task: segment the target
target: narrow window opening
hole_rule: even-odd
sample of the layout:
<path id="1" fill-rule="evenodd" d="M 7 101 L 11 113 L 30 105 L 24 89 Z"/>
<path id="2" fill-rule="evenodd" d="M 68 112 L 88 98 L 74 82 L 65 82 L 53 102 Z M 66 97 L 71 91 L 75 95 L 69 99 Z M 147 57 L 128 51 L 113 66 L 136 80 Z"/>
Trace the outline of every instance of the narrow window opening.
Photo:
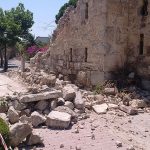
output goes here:
<path id="1" fill-rule="evenodd" d="M 144 34 L 140 34 L 140 44 L 139 55 L 143 55 L 144 53 Z"/>
<path id="2" fill-rule="evenodd" d="M 72 56 L 73 52 L 72 48 L 70 48 L 70 62 L 72 62 L 72 58 L 73 54 Z"/>
<path id="3" fill-rule="evenodd" d="M 89 6 L 87 2 L 86 4 L 85 13 L 85 19 L 88 19 L 89 15 L 88 17 L 89 13 L 88 15 L 89 11 L 88 13 Z"/>
<path id="4" fill-rule="evenodd" d="M 85 48 L 85 62 L 87 62 L 88 54 L 88 50 L 89 49 Z"/>
<path id="5" fill-rule="evenodd" d="M 143 16 L 147 16 L 148 14 L 148 0 L 143 0 L 143 5 L 141 9 L 141 15 Z"/>

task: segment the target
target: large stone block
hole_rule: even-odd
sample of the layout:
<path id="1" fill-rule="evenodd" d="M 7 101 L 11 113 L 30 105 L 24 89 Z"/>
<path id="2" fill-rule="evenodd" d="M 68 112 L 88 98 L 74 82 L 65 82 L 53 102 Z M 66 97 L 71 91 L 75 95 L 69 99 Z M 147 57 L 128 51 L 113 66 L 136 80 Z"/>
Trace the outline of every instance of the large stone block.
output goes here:
<path id="1" fill-rule="evenodd" d="M 27 136 L 31 134 L 32 130 L 31 126 L 29 124 L 25 123 L 18 123 L 14 124 L 13 126 L 11 126 L 10 130 L 10 134 L 9 139 L 10 137 L 10 142 L 11 146 L 15 146 L 14 147 L 19 145 L 21 142 L 22 144 L 22 142 Z"/>
<path id="2" fill-rule="evenodd" d="M 43 100 L 56 99 L 60 97 L 62 97 L 62 92 L 60 90 L 56 90 L 54 91 L 47 92 L 36 94 L 34 94 L 24 95 L 20 97 L 20 102 L 25 103 L 34 102 Z"/>
<path id="3" fill-rule="evenodd" d="M 64 87 L 63 90 L 63 97 L 65 100 L 69 100 L 70 101 L 74 100 L 74 99 L 76 95 L 74 88 L 72 86 L 68 86 L 68 85 Z"/>
<path id="4" fill-rule="evenodd" d="M 84 98 L 83 100 L 82 95 L 80 91 L 76 92 L 76 97 L 74 101 L 75 107 L 78 109 L 84 109 L 85 105 Z"/>
<path id="5" fill-rule="evenodd" d="M 56 111 L 52 111 L 47 117 L 47 118 L 46 122 L 47 126 L 54 128 L 59 128 L 64 129 L 69 127 L 71 119 L 71 115 L 67 113 Z"/>

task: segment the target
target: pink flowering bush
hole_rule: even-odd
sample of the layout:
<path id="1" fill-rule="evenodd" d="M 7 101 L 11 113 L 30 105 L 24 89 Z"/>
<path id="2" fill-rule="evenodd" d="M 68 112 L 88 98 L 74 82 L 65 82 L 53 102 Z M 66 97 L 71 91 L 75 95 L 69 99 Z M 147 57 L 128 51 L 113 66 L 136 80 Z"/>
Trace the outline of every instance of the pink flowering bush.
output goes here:
<path id="1" fill-rule="evenodd" d="M 29 57 L 33 57 L 36 53 L 40 52 L 44 52 L 47 51 L 48 47 L 47 46 L 43 47 L 39 47 L 35 45 L 31 46 L 27 48 L 27 52 L 29 55 Z"/>

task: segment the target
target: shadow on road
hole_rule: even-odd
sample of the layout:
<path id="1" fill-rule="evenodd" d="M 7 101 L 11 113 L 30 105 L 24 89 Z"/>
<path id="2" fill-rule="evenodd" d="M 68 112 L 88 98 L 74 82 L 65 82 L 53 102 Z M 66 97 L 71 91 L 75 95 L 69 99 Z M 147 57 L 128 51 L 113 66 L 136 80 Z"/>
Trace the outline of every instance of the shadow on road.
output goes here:
<path id="1" fill-rule="evenodd" d="M 20 67 L 18 65 L 11 63 L 8 64 L 8 69 L 12 69 L 15 68 L 13 69 Z M 4 73 L 3 68 L 4 67 L 0 67 L 0 73 Z"/>

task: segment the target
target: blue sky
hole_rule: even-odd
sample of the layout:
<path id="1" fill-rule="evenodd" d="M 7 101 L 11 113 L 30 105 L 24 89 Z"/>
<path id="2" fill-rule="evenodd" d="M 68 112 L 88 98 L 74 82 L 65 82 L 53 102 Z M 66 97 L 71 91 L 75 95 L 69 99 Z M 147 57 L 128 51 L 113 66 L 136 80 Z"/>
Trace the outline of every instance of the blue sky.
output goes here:
<path id="1" fill-rule="evenodd" d="M 34 19 L 35 23 L 33 27 L 32 28 L 32 33 L 36 36 L 46 36 L 51 35 L 52 32 L 56 26 L 54 22 L 55 20 L 55 16 L 58 12 L 60 7 L 65 3 L 69 1 L 67 0 L 0 0 L 0 7 L 4 9 L 4 10 L 8 10 L 13 7 L 16 7 L 20 2 L 24 4 L 26 9 L 28 9 L 32 12 L 34 13 Z"/>

